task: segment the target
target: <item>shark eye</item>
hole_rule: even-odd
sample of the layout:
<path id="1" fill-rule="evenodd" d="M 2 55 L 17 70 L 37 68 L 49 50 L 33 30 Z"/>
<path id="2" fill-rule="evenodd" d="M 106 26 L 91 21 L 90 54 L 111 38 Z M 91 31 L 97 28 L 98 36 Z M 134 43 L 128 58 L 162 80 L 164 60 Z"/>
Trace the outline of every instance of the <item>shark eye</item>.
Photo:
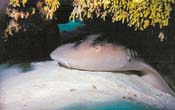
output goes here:
<path id="1" fill-rule="evenodd" d="M 97 52 L 101 51 L 101 47 L 102 46 L 98 45 L 96 46 L 95 47 L 95 51 Z"/>

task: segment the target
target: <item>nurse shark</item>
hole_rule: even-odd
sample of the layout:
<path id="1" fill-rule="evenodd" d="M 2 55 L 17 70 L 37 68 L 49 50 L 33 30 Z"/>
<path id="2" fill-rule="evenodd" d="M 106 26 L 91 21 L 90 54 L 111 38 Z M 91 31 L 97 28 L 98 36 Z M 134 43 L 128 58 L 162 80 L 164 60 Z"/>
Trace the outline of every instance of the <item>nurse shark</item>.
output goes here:
<path id="1" fill-rule="evenodd" d="M 77 43 L 69 43 L 61 46 L 55 49 L 50 55 L 50 57 L 54 60 L 58 61 L 59 64 L 65 67 L 73 69 L 83 70 L 87 71 L 112 72 L 116 72 L 120 71 L 124 72 L 129 71 L 139 71 L 143 74 L 140 77 L 154 87 L 164 92 L 175 95 L 174 94 L 174 93 L 171 89 L 167 83 L 159 73 L 159 72 L 139 58 L 135 57 L 134 58 L 132 54 L 133 52 L 132 51 L 124 46 L 118 44 L 110 43 L 94 43 L 96 39 L 101 35 L 99 34 L 94 34 L 96 35 L 91 35 L 87 37 L 88 38 L 83 41 L 81 41 Z"/>

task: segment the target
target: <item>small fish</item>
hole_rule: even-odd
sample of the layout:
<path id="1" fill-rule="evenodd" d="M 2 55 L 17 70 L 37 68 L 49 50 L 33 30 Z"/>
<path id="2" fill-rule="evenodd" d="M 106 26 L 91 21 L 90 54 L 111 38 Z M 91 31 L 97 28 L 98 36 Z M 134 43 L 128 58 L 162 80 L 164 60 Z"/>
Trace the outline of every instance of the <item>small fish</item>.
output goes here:
<path id="1" fill-rule="evenodd" d="M 81 27 L 85 26 L 86 25 L 82 22 L 77 20 L 78 21 L 71 21 L 67 23 L 62 24 L 58 24 L 59 30 L 61 32 L 68 32 L 73 31 Z"/>

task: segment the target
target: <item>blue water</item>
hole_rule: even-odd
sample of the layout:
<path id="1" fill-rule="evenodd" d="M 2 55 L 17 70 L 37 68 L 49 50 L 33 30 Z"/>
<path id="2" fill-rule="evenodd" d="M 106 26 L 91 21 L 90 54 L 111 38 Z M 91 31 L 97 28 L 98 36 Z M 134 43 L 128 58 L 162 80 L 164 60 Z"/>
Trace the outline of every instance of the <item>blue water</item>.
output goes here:
<path id="1" fill-rule="evenodd" d="M 64 110 L 157 110 L 159 109 L 143 104 L 136 104 L 129 102 L 105 102 L 101 103 L 87 104 L 82 104 L 72 105 L 67 107 L 61 108 Z"/>
<path id="2" fill-rule="evenodd" d="M 66 32 L 67 30 L 67 32 L 75 30 L 80 27 L 84 26 L 85 24 L 82 22 L 78 20 L 76 21 L 71 21 L 67 23 L 63 24 L 58 24 L 58 29 L 59 27 L 60 32 Z"/>

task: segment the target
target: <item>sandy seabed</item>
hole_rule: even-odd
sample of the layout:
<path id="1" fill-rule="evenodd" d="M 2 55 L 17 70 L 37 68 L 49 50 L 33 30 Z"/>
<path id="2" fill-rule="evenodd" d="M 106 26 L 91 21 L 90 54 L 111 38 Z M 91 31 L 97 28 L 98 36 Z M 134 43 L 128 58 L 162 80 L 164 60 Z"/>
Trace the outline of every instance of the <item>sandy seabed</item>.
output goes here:
<path id="1" fill-rule="evenodd" d="M 21 67 L 19 64 L 14 65 L 10 65 L 6 64 L 0 65 L 0 110 L 127 110 L 150 110 L 156 109 L 175 110 L 175 97 L 163 92 L 158 90 L 147 83 L 138 76 L 136 75 L 127 75 L 122 73 L 100 72 L 93 72 L 74 70 L 69 69 L 58 66 L 56 61 L 46 61 L 42 62 L 30 63 L 28 68 Z"/>

